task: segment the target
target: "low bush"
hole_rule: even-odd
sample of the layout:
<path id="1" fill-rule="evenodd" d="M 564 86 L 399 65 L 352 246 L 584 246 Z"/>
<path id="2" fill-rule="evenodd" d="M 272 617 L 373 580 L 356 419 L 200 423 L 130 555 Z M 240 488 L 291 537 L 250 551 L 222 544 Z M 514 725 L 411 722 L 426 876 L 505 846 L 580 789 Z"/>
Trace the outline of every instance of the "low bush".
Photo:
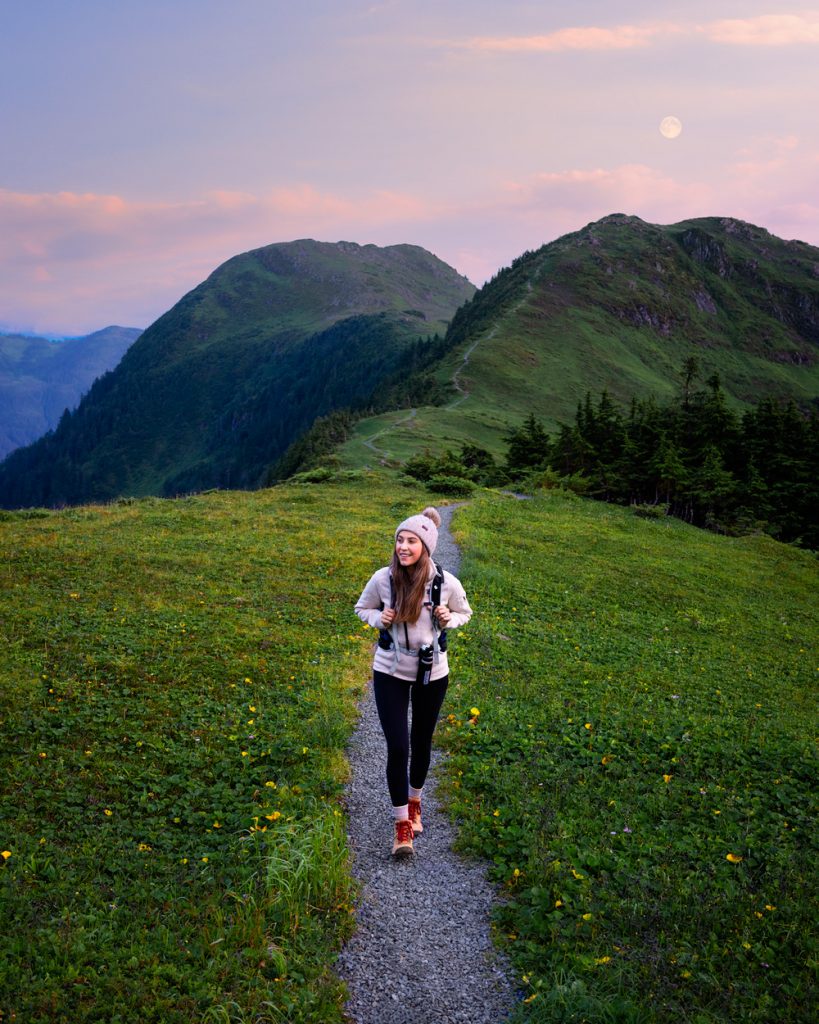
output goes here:
<path id="1" fill-rule="evenodd" d="M 435 493 L 457 497 L 468 497 L 475 491 L 475 485 L 471 481 L 464 478 L 452 476 L 434 476 L 426 484 L 429 490 Z"/>

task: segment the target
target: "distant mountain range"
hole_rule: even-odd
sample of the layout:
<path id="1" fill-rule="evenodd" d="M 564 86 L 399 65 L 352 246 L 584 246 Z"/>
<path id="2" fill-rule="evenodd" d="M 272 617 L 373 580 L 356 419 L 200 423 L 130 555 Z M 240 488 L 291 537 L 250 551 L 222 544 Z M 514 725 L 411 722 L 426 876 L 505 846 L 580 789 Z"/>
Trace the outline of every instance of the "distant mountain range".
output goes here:
<path id="1" fill-rule="evenodd" d="M 42 337 L 0 332 L 0 461 L 15 448 L 27 445 L 56 427 L 63 412 L 75 407 L 96 378 L 115 367 L 125 352 L 141 333 L 140 329 L 111 326 L 88 335 L 55 342 Z"/>
<path id="2" fill-rule="evenodd" d="M 8 506 L 71 504 L 126 495 L 171 494 L 214 487 L 257 486 L 269 466 L 316 417 L 337 407 L 376 400 L 386 380 L 416 365 L 424 350 L 431 351 L 457 308 L 474 294 L 474 286 L 445 263 L 415 245 L 386 246 L 301 241 L 271 245 L 230 259 L 143 333 L 113 372 L 98 380 L 77 410 L 62 419 L 55 431 L 30 447 L 13 452 L 0 467 L 0 502 Z"/>
<path id="3" fill-rule="evenodd" d="M 40 442 L 11 454 L 0 467 L 0 502 L 7 507 L 105 500 L 121 495 L 174 494 L 214 487 L 253 487 L 272 479 L 283 451 L 324 414 L 349 407 L 375 412 L 412 405 L 412 416 L 395 417 L 378 444 L 397 462 L 420 449 L 469 442 L 501 455 L 508 432 L 532 412 L 551 426 L 570 421 L 585 393 L 606 390 L 624 405 L 634 395 L 667 399 L 680 392 L 683 364 L 695 355 L 702 381 L 717 373 L 728 398 L 740 408 L 768 395 L 794 400 L 805 409 L 819 402 L 819 249 L 730 218 L 703 218 L 663 227 L 616 213 L 518 258 L 476 293 L 468 281 L 424 249 L 403 244 L 386 248 L 304 241 L 269 246 L 231 259 L 144 332 L 116 369 L 97 382 L 77 409 Z M 340 454 L 346 465 L 363 465 L 377 456 L 367 441 L 376 428 L 364 421 Z"/>

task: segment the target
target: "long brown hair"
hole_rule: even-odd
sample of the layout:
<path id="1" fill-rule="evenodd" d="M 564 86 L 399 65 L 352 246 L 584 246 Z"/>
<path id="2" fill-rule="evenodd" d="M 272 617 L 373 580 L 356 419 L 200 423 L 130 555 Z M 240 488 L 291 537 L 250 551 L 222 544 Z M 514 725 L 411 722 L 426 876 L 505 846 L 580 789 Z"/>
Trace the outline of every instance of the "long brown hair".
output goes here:
<path id="1" fill-rule="evenodd" d="M 391 565 L 391 572 L 394 585 L 396 615 L 394 622 L 414 623 L 419 619 L 426 595 L 430 559 L 426 547 L 422 546 L 421 556 L 414 565 L 408 567 L 402 566 L 394 550 Z"/>

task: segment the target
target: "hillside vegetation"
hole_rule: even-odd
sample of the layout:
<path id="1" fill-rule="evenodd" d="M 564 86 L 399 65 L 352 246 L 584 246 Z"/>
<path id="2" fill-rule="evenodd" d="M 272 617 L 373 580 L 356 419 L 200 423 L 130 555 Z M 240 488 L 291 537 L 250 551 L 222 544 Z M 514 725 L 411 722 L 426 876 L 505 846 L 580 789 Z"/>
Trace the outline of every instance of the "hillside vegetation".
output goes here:
<path id="1" fill-rule="evenodd" d="M 0 523 L 0 613 L 3 647 L 0 726 L 11 767 L 1 780 L 0 889 L 7 923 L 0 963 L 0 1008 L 5 1019 L 80 1024 L 101 1018 L 172 1024 L 197 1021 L 340 1022 L 343 992 L 330 971 L 333 950 L 350 930 L 353 893 L 344 846 L 343 753 L 374 638 L 351 613 L 363 582 L 386 558 L 394 525 L 432 495 L 367 476 L 314 486 L 293 484 L 253 493 L 214 493 L 172 501 L 146 499 L 53 512 L 5 513 Z M 508 948 L 526 993 L 517 1020 L 704 1024 L 811 1020 L 810 944 L 815 914 L 812 750 L 819 629 L 816 560 L 767 538 L 728 539 L 557 493 L 526 502 L 483 491 L 453 521 L 465 558 L 460 574 L 477 614 L 452 641 L 452 675 L 440 736 L 451 749 L 445 785 L 464 848 L 482 852 L 508 898 L 498 908 L 498 941 Z"/>
<path id="2" fill-rule="evenodd" d="M 320 415 L 334 408 L 366 402 L 386 376 L 397 371 L 418 340 L 442 334 L 456 309 L 475 292 L 470 283 L 427 251 L 411 244 L 385 247 L 305 240 L 268 246 L 230 259 L 145 331 L 116 369 L 98 381 L 76 411 L 36 445 L 12 454 L 0 467 L 0 503 L 6 507 L 55 506 L 117 497 L 184 493 L 214 487 L 257 487 L 287 446 Z"/>
<path id="3" fill-rule="evenodd" d="M 445 730 L 449 808 L 461 823 L 461 846 L 490 859 L 492 876 L 508 895 L 496 913 L 499 930 L 527 990 L 515 1021 L 726 1024 L 811 1021 L 815 1019 L 816 811 L 816 681 L 819 668 L 816 558 L 763 537 L 732 540 L 696 530 L 673 519 L 647 523 L 627 511 L 555 493 L 528 501 L 491 497 L 476 499 L 456 516 L 456 532 L 467 555 L 461 570 L 477 613 L 457 642 L 457 678 Z"/>
<path id="4" fill-rule="evenodd" d="M 10 513 L 0 524 L 0 617 L 3 647 L 0 724 L 8 766 L 0 782 L 0 891 L 5 924 L 0 963 L 1 1018 L 41 1024 L 107 1019 L 162 1024 L 208 1020 L 340 1021 L 341 987 L 328 971 L 333 949 L 350 929 L 352 895 L 340 798 L 346 771 L 343 752 L 366 671 L 365 638 L 352 612 L 356 586 L 367 578 L 384 547 L 384 524 L 360 512 L 359 486 L 319 489 L 292 488 L 168 501 L 149 499 L 52 513 Z M 372 490 L 372 498 L 391 520 L 412 510 L 407 493 Z M 356 519 L 356 544 L 335 544 Z"/>
<path id="5" fill-rule="evenodd" d="M 704 218 L 667 226 L 647 224 L 636 217 L 612 215 L 518 258 L 477 293 L 454 317 L 447 336 L 449 351 L 436 372 L 439 383 L 455 382 L 449 403 L 437 409 L 421 402 L 410 421 L 399 413 L 383 413 L 375 423 L 363 420 L 341 453 L 345 466 L 407 460 L 426 446 L 475 444 L 502 455 L 505 436 L 533 412 L 550 430 L 573 419 L 578 402 L 606 390 L 617 405 L 626 406 L 633 396 L 667 400 L 679 391 L 681 369 L 692 356 L 698 361 L 703 381 L 717 373 L 731 405 L 740 411 L 763 398 L 792 399 L 802 408 L 816 407 L 819 393 L 819 250 L 804 243 L 782 240 L 753 225 L 726 218 Z M 377 451 L 365 443 L 380 432 Z"/>
<path id="6" fill-rule="evenodd" d="M 139 337 L 139 329 L 112 326 L 82 337 L 69 338 L 56 343 L 45 338 L 14 334 L 0 334 L 0 462 L 11 450 L 31 443 L 48 431 L 57 427 L 59 420 L 65 410 L 74 408 L 96 378 L 115 367 L 128 347 Z"/>

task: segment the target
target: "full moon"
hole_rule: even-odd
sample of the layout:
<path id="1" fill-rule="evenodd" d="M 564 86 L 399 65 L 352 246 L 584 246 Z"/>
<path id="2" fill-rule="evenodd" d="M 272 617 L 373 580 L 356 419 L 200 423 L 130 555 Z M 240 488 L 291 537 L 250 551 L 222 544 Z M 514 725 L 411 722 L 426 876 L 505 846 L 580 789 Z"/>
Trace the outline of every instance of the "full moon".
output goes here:
<path id="1" fill-rule="evenodd" d="M 682 128 L 681 120 L 674 116 L 666 116 L 661 122 L 659 128 L 661 134 L 668 139 L 673 139 L 680 135 Z"/>

